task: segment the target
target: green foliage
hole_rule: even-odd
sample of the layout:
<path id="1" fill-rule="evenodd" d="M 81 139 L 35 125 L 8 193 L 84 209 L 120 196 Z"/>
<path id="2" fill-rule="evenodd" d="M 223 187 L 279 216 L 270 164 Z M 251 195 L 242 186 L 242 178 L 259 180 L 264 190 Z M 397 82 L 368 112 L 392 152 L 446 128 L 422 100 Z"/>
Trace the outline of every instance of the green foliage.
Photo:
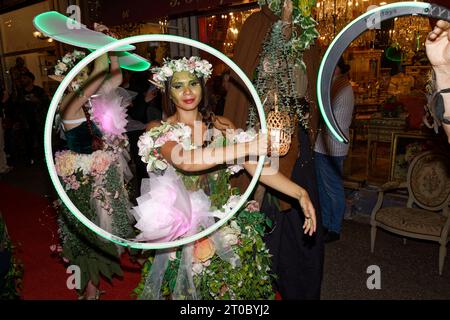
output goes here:
<path id="1" fill-rule="evenodd" d="M 106 174 L 105 181 L 105 187 L 108 192 L 113 195 L 111 203 L 112 211 L 113 212 L 112 219 L 112 232 L 113 234 L 123 238 L 128 238 L 133 234 L 133 230 L 129 222 L 129 219 L 127 213 L 129 209 L 128 206 L 128 194 L 124 184 L 123 183 L 123 178 L 119 171 L 120 169 L 116 165 L 112 165 L 108 170 Z"/>
<path id="2" fill-rule="evenodd" d="M 223 227 L 216 231 L 215 235 L 224 241 L 225 237 L 224 230 L 232 233 L 236 242 L 229 242 L 227 247 L 239 258 L 240 264 L 232 264 L 228 259 L 224 260 L 218 256 L 217 252 L 205 262 L 189 261 L 187 267 L 193 267 L 194 262 L 201 265 L 200 270 L 192 270 L 195 289 L 199 298 L 207 300 L 216 299 L 274 299 L 272 284 L 273 277 L 270 272 L 271 258 L 263 240 L 265 226 L 267 222 L 265 216 L 259 212 L 253 212 L 243 209 Z M 191 191 L 202 189 L 208 194 L 211 201 L 211 211 L 219 210 L 226 205 L 231 196 L 239 193 L 237 188 L 231 188 L 229 181 L 232 172 L 223 167 L 218 170 L 202 175 L 191 174 L 178 172 L 186 188 Z M 161 296 L 167 299 L 172 299 L 177 283 L 177 279 L 180 267 L 182 251 L 184 247 L 176 248 L 176 258 L 169 259 L 163 278 L 160 291 Z M 158 251 L 152 251 L 142 270 L 141 281 L 133 291 L 133 295 L 141 299 L 146 299 L 158 297 L 158 293 L 153 292 L 153 288 L 148 280 L 155 255 Z M 227 140 L 218 138 L 209 145 L 227 145 Z M 194 257 L 196 243 L 194 243 Z M 184 297 L 177 296 L 177 300 Z"/>
<path id="3" fill-rule="evenodd" d="M 8 235 L 6 226 L 0 214 L 0 252 L 5 254 L 10 257 L 10 262 L 9 269 L 7 273 L 2 280 L 3 286 L 4 287 L 0 287 L 0 300 L 11 300 L 20 299 L 21 289 L 22 291 L 23 268 L 23 264 L 16 258 L 14 253 L 15 249 L 10 240 Z"/>
<path id="4" fill-rule="evenodd" d="M 305 116 L 309 109 L 303 98 L 298 95 L 295 80 L 295 63 L 302 65 L 304 61 L 294 59 L 292 52 L 293 45 L 301 46 L 305 43 L 296 37 L 287 43 L 283 35 L 283 23 L 278 20 L 273 26 L 265 41 L 257 70 L 257 75 L 255 82 L 255 86 L 258 93 L 262 100 L 267 102 L 264 106 L 264 111 L 267 116 L 271 109 L 275 107 L 274 94 L 277 93 L 277 105 L 278 111 L 287 113 L 291 119 L 289 127 L 285 128 L 288 134 L 292 134 L 295 129 L 293 120 L 297 116 L 302 126 L 307 128 L 309 119 Z M 251 127 L 258 127 L 259 119 L 255 105 L 249 109 L 248 124 Z"/>
<path id="5" fill-rule="evenodd" d="M 84 291 L 88 281 L 92 281 L 97 286 L 101 274 L 111 282 L 113 275 L 122 276 L 122 271 L 120 267 L 120 261 L 117 249 L 114 243 L 106 241 L 98 236 L 81 223 L 65 206 L 59 206 L 58 213 L 59 233 L 63 250 L 61 255 L 72 264 L 80 267 L 81 273 L 81 284 L 80 293 Z M 127 217 L 126 193 L 116 166 L 110 166 L 106 175 L 105 186 L 108 192 L 118 191 L 120 196 L 112 200 L 113 216 L 112 222 L 114 231 L 122 235 L 129 234 L 130 230 L 125 224 L 123 217 Z M 77 207 L 90 221 L 97 222 L 97 216 L 96 211 L 91 204 L 91 200 L 93 189 L 93 180 L 87 180 L 76 190 L 71 189 L 67 190 L 67 194 L 71 200 Z"/>
<path id="6" fill-rule="evenodd" d="M 263 299 L 274 299 L 272 284 L 274 277 L 270 272 L 271 256 L 263 240 L 265 226 L 267 221 L 261 212 L 250 212 L 244 209 L 233 219 L 241 229 L 238 244 L 231 247 L 239 258 L 241 265 L 235 266 L 215 255 L 211 259 L 210 265 L 204 268 L 200 274 L 194 274 L 194 284 L 201 299 L 207 300 L 224 299 L 252 300 Z M 175 288 L 181 257 L 182 248 L 178 248 L 176 260 L 170 261 L 165 273 L 161 289 L 161 295 L 167 299 L 171 299 L 171 295 Z M 153 257 L 150 257 L 144 266 L 140 282 L 133 293 L 140 298 L 145 288 L 145 282 L 152 265 Z M 230 226 L 231 222 L 225 225 Z"/>

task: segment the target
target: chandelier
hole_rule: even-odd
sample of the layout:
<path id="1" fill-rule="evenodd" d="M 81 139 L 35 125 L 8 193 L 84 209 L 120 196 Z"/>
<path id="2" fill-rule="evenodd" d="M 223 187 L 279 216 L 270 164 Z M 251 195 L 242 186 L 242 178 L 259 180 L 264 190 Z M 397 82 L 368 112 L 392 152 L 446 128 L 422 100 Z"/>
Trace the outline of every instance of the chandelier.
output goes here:
<path id="1" fill-rule="evenodd" d="M 347 24 L 373 7 L 378 6 L 382 6 L 388 3 L 393 3 L 398 1 L 356 0 L 323 0 L 317 2 L 315 8 L 314 17 L 318 24 L 317 30 L 320 34 L 318 39 L 320 44 L 325 47 L 329 45 L 334 38 Z M 427 18 L 416 16 L 395 18 L 394 26 L 389 32 L 389 43 L 394 43 L 403 49 L 414 50 L 416 51 L 423 47 L 426 34 L 430 31 Z M 367 30 L 349 46 L 373 48 L 376 38 L 376 30 Z"/>

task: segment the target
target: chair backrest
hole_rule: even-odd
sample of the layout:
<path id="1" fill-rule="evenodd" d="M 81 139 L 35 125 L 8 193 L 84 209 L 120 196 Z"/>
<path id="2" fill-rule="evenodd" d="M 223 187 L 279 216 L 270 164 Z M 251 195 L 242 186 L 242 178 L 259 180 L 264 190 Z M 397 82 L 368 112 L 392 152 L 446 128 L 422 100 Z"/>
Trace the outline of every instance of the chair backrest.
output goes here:
<path id="1" fill-rule="evenodd" d="M 450 164 L 449 155 L 437 152 L 428 151 L 417 155 L 410 165 L 408 171 L 407 180 L 409 196 L 408 204 L 415 203 L 424 209 L 435 211 L 440 210 L 449 205 L 450 201 Z"/>

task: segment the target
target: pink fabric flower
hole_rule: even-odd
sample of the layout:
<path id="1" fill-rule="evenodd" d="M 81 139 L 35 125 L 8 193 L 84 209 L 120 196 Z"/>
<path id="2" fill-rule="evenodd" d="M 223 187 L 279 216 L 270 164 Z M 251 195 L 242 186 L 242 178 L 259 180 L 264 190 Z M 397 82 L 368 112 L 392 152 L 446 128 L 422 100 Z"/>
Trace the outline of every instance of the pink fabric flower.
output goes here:
<path id="1" fill-rule="evenodd" d="M 100 151 L 95 151 L 92 155 L 92 163 L 91 172 L 94 174 L 105 174 L 108 169 L 111 162 L 110 156 L 105 152 L 98 150 Z"/>
<path id="2" fill-rule="evenodd" d="M 257 201 L 253 200 L 252 200 L 248 202 L 246 208 L 249 212 L 255 212 L 260 211 L 259 203 Z"/>

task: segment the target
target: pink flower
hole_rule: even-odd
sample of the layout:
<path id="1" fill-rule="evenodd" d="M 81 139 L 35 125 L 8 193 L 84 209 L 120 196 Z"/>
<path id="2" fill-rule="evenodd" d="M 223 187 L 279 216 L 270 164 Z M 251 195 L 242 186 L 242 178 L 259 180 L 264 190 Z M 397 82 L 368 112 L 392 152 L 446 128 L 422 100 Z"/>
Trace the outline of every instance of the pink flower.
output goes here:
<path id="1" fill-rule="evenodd" d="M 160 147 L 158 146 L 163 146 L 166 142 L 170 140 L 170 136 L 167 134 L 165 134 L 161 136 L 155 141 L 155 146 Z"/>
<path id="2" fill-rule="evenodd" d="M 111 158 L 110 157 L 107 153 L 100 150 L 99 151 L 95 151 L 92 155 L 91 173 L 96 174 L 101 174 L 99 175 L 105 174 L 108 169 L 111 162 Z"/>
<path id="3" fill-rule="evenodd" d="M 259 204 L 257 201 L 253 200 L 249 201 L 246 207 L 246 209 L 250 212 L 255 212 L 260 211 Z"/>

